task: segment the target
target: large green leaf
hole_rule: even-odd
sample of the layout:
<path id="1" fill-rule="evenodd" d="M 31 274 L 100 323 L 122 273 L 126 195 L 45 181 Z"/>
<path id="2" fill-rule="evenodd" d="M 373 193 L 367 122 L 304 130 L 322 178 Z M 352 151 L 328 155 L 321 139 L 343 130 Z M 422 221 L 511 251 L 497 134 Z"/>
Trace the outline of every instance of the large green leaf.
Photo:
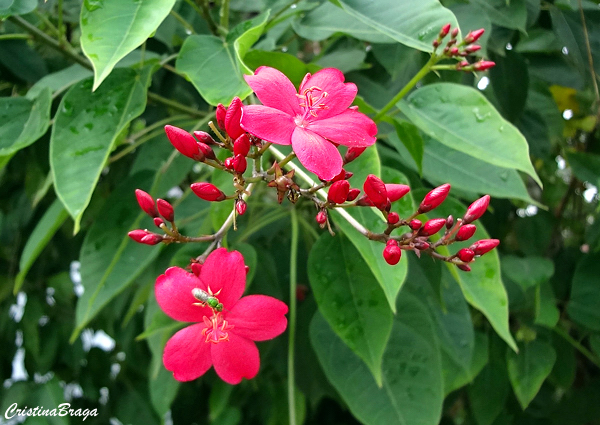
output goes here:
<path id="1" fill-rule="evenodd" d="M 526 0 L 473 0 L 473 3 L 475 3 L 481 7 L 489 17 L 492 22 L 497 25 L 512 29 L 516 29 L 525 32 L 527 20 L 527 13 Z"/>
<path id="2" fill-rule="evenodd" d="M 510 255 L 502 258 L 502 273 L 522 287 L 523 291 L 548 281 L 554 273 L 554 263 L 547 258 L 535 256 L 530 256 L 522 258 Z"/>
<path id="3" fill-rule="evenodd" d="M 523 113 L 528 95 L 529 80 L 528 67 L 523 56 L 513 50 L 505 51 L 504 56 L 497 55 L 491 56 L 496 64 L 489 72 L 492 87 L 502 113 L 509 121 L 513 122 Z"/>
<path id="4" fill-rule="evenodd" d="M 78 301 L 76 311 L 76 328 L 71 337 L 72 342 L 95 315 L 131 283 L 156 257 L 163 246 L 162 244 L 153 247 L 135 242 L 127 236 L 127 232 L 135 228 L 150 228 L 154 227 L 150 218 L 141 212 L 135 198 L 134 192 L 137 187 L 149 190 L 152 180 L 152 173 L 142 172 L 128 178 L 117 188 L 106 202 L 84 239 L 80 254 L 82 283 L 85 291 Z"/>
<path id="5" fill-rule="evenodd" d="M 81 217 L 90 200 L 102 170 L 118 136 L 128 123 L 144 111 L 146 103 L 146 92 L 150 77 L 150 72 L 138 73 L 130 69 L 117 69 L 99 90 L 92 92 L 92 79 L 86 79 L 73 86 L 62 99 L 56 115 L 50 142 L 50 162 L 56 192 L 75 222 L 74 232 L 78 232 Z"/>
<path id="6" fill-rule="evenodd" d="M 94 69 L 94 79 L 93 90 L 97 89 L 100 84 L 105 80 L 120 60 L 147 40 L 156 30 L 169 13 L 175 3 L 175 0 L 148 0 L 118 1 L 84 0 L 81 10 L 81 46 L 84 53 L 90 60 Z"/>
<path id="7" fill-rule="evenodd" d="M 600 155 L 595 154 L 588 152 L 567 151 L 566 154 L 567 160 L 573 172 L 578 179 L 584 182 L 586 181 L 595 185 L 600 184 Z"/>
<path id="8" fill-rule="evenodd" d="M 570 300 L 567 306 L 567 311 L 570 317 L 575 321 L 594 331 L 600 331 L 600 286 L 598 283 L 598 276 L 600 276 L 600 254 L 594 254 L 585 256 L 578 264 L 573 277 Z"/>
<path id="9" fill-rule="evenodd" d="M 51 93 L 49 89 L 39 91 L 36 96 L 18 97 L 4 97 L 0 98 L 0 156 L 8 156 L 21 149 L 32 144 L 42 136 L 49 127 L 50 121 Z"/>
<path id="10" fill-rule="evenodd" d="M 390 266 L 383 257 L 382 253 L 385 246 L 380 242 L 371 241 L 361 234 L 344 218 L 335 209 L 331 216 L 336 226 L 340 228 L 358 250 L 379 283 L 383 289 L 391 309 L 395 312 L 396 297 L 406 277 L 407 271 L 407 263 L 404 257 L 396 266 Z M 346 170 L 354 172 L 351 182 L 353 186 L 362 186 L 368 174 L 381 175 L 385 183 L 399 183 L 408 184 L 408 179 L 397 171 L 388 169 L 380 174 L 379 159 L 375 148 L 369 148 L 357 159 L 346 166 Z M 366 228 L 373 232 L 379 233 L 386 229 L 386 225 L 380 212 L 374 208 L 362 207 L 344 210 Z M 398 212 L 401 217 L 408 217 L 415 210 L 411 195 L 407 195 L 401 200 L 393 204 L 392 211 Z"/>
<path id="11" fill-rule="evenodd" d="M 252 20 L 244 22 L 230 33 L 226 41 L 212 35 L 194 35 L 187 38 L 182 47 L 176 62 L 176 68 L 188 78 L 202 96 L 208 103 L 216 106 L 218 103 L 229 104 L 233 97 L 237 96 L 243 99 L 253 92 L 243 78 L 243 74 L 249 74 L 253 72 L 243 63 L 243 58 L 250 46 L 258 40 L 267 22 L 269 14 L 267 13 L 257 17 Z"/>
<path id="12" fill-rule="evenodd" d="M 334 0 L 335 3 L 341 7 L 348 13 L 368 26 L 402 44 L 423 51 L 429 52 L 433 50 L 432 42 L 438 35 L 440 28 L 447 23 L 451 23 L 453 27 L 458 26 L 457 20 L 451 11 L 443 7 L 438 0 L 423 0 L 416 2 L 412 0 L 381 0 L 375 1 L 353 0 Z"/>
<path id="13" fill-rule="evenodd" d="M 556 360 L 556 353 L 553 347 L 547 343 L 536 339 L 536 340 L 523 344 L 519 344 L 519 354 L 511 350 L 507 350 L 507 365 L 510 381 L 516 396 L 523 409 L 525 409 L 533 399 L 539 390 L 542 384 L 551 371 Z"/>
<path id="14" fill-rule="evenodd" d="M 26 14 L 31 12 L 36 9 L 38 3 L 37 0 L 5 0 L 0 3 L 0 18 L 4 19 L 9 16 Z"/>
<path id="15" fill-rule="evenodd" d="M 61 202 L 57 198 L 44 214 L 34 229 L 25 246 L 20 259 L 19 268 L 19 272 L 16 277 L 13 291 L 16 295 L 24 281 L 26 274 L 44 248 L 56 232 L 68 217 L 68 214 Z"/>
<path id="16" fill-rule="evenodd" d="M 381 368 L 382 356 L 392 328 L 392 315 L 384 294 L 367 265 L 351 242 L 342 235 L 331 236 L 325 232 L 315 244 L 311 250 L 308 262 L 308 272 L 312 289 L 321 312 L 332 328 L 348 347 L 366 363 L 379 387 L 382 383 Z"/>
<path id="17" fill-rule="evenodd" d="M 497 250 L 493 250 L 479 258 L 472 264 L 470 272 L 463 272 L 450 263 L 446 263 L 455 279 L 459 284 L 467 301 L 486 316 L 492 326 L 498 334 L 511 348 L 516 350 L 517 346 L 509 330 L 508 315 L 508 297 L 501 278 L 500 265 Z M 444 217 L 451 215 L 455 217 L 462 217 L 467 208 L 452 198 L 447 198 L 445 202 L 433 211 L 433 215 Z M 487 232 L 480 223 L 476 222 L 477 230 L 475 234 L 466 245 L 468 246 L 472 241 L 491 238 Z M 453 252 L 458 249 L 453 247 Z"/>
<path id="18" fill-rule="evenodd" d="M 528 174 L 541 186 L 543 186 L 530 161 L 527 142 L 523 136 L 513 125 L 506 121 L 481 93 L 477 90 L 466 86 L 449 83 L 439 83 L 425 86 L 412 93 L 409 97 L 398 104 L 402 111 L 424 132 L 447 146 L 494 165 L 501 167 L 520 170 Z"/>
<path id="19" fill-rule="evenodd" d="M 509 393 L 509 382 L 505 368 L 501 364 L 495 363 L 488 363 L 482 370 L 467 389 L 471 408 L 478 425 L 491 425 L 504 407 L 506 399 Z"/>
<path id="20" fill-rule="evenodd" d="M 427 310 L 416 297 L 409 294 L 403 294 L 397 305 L 398 314 L 395 318 L 391 336 L 385 351 L 383 361 L 383 386 L 379 388 L 365 365 L 339 338 L 319 313 L 315 316 L 311 324 L 310 335 L 312 345 L 327 377 L 359 421 L 368 425 L 392 424 L 407 425 L 437 425 L 440 419 L 443 397 L 443 386 L 440 355 L 438 349 L 436 335 Z"/>

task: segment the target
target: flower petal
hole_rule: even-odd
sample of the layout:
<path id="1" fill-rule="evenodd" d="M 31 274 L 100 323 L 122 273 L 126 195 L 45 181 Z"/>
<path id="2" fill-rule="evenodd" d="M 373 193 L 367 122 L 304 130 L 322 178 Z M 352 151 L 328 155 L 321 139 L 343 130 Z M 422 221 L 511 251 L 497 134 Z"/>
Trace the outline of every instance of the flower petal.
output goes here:
<path id="1" fill-rule="evenodd" d="M 327 93 L 327 97 L 322 101 L 328 108 L 317 111 L 317 116 L 315 120 L 319 120 L 340 114 L 350 106 L 356 96 L 358 89 L 354 83 L 344 83 L 345 78 L 342 72 L 334 68 L 326 68 L 319 71 L 304 81 L 300 87 L 299 93 L 303 93 L 306 89 L 317 87 Z"/>
<path id="2" fill-rule="evenodd" d="M 193 274 L 186 271 L 178 267 L 171 267 L 156 279 L 155 292 L 157 301 L 162 310 L 169 316 L 176 320 L 186 322 L 202 322 L 204 316 L 211 316 L 212 310 L 208 307 L 202 307 L 193 304 L 199 302 L 192 294 L 192 289 L 197 288 L 206 290 L 206 285 L 198 278 Z"/>
<path id="3" fill-rule="evenodd" d="M 256 94 L 260 101 L 266 106 L 272 107 L 284 112 L 291 116 L 295 116 L 301 113 L 296 89 L 289 79 L 281 72 L 277 69 L 265 66 L 261 66 L 256 70 L 254 75 L 244 75 L 245 80 Z"/>
<path id="4" fill-rule="evenodd" d="M 259 105 L 251 105 L 243 107 L 241 126 L 250 133 L 262 139 L 272 143 L 283 145 L 289 145 L 291 142 L 291 136 L 296 126 L 293 117 L 276 109 L 270 107 Z"/>
<path id="5" fill-rule="evenodd" d="M 200 273 L 200 279 L 212 292 L 216 296 L 226 309 L 231 310 L 235 304 L 240 298 L 245 290 L 246 278 L 246 273 L 244 261 L 242 254 L 237 251 L 227 252 L 227 248 L 220 248 L 211 252 L 202 266 Z"/>
<path id="6" fill-rule="evenodd" d="M 348 109 L 341 114 L 324 119 L 320 119 L 312 121 L 306 126 L 306 128 L 333 142 L 351 147 L 365 147 L 374 144 L 376 140 L 377 127 L 373 120 L 364 114 L 350 109 Z"/>
<path id="7" fill-rule="evenodd" d="M 324 180 L 330 180 L 341 172 L 343 162 L 340 154 L 334 145 L 315 133 L 300 127 L 297 127 L 292 135 L 292 145 L 298 159 L 308 170 L 316 174 L 320 178 Z"/>
<path id="8" fill-rule="evenodd" d="M 173 372 L 174 378 L 179 381 L 188 381 L 196 379 L 205 373 L 212 365 L 210 346 L 214 344 L 205 342 L 205 337 L 201 333 L 205 326 L 203 323 L 189 326 L 175 333 L 168 341 L 165 347 L 163 355 L 163 362 L 166 369 Z"/>
<path id="9" fill-rule="evenodd" d="M 287 320 L 285 315 L 288 311 L 288 306 L 281 301 L 272 297 L 263 295 L 249 295 L 241 298 L 227 315 L 227 320 L 229 324 L 234 326 L 233 332 L 240 336 L 256 341 L 262 341 L 274 338 L 284 332 L 287 326 Z"/>
<path id="10" fill-rule="evenodd" d="M 237 384 L 241 382 L 242 378 L 251 379 L 258 373 L 260 365 L 259 352 L 254 342 L 248 339 L 229 332 L 229 341 L 211 344 L 211 356 L 214 364 L 215 370 L 219 377 L 229 384 Z"/>

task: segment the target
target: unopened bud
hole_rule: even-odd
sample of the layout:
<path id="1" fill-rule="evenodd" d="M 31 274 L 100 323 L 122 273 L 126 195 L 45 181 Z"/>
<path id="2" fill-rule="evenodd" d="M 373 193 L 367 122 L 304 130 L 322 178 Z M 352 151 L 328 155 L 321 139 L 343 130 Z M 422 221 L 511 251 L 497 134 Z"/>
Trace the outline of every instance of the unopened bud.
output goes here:
<path id="1" fill-rule="evenodd" d="M 419 234 L 423 236 L 430 236 L 440 231 L 444 227 L 446 223 L 446 219 L 441 218 L 432 219 L 427 221 L 420 230 Z"/>
<path id="2" fill-rule="evenodd" d="M 473 251 L 476 256 L 480 256 L 485 254 L 495 248 L 501 242 L 496 239 L 483 239 L 485 240 L 480 240 L 471 245 L 469 248 Z"/>
<path id="3" fill-rule="evenodd" d="M 459 32 L 459 28 L 457 27 L 455 28 L 451 31 L 451 36 L 454 40 L 456 38 Z"/>
<path id="4" fill-rule="evenodd" d="M 231 139 L 231 140 L 235 140 L 242 135 L 245 131 L 241 128 L 240 123 L 242 112 L 242 103 L 239 97 L 235 97 L 232 101 L 230 105 L 227 110 L 225 118 L 225 130 Z"/>
<path id="5" fill-rule="evenodd" d="M 349 181 L 345 180 L 340 180 L 333 183 L 329 189 L 327 197 L 328 201 L 337 204 L 341 204 L 346 202 L 350 187 Z"/>
<path id="6" fill-rule="evenodd" d="M 215 201 L 222 201 L 226 199 L 226 195 L 214 185 L 205 181 L 200 183 L 194 183 L 190 186 L 193 192 L 199 197 L 204 200 L 212 202 Z"/>
<path id="7" fill-rule="evenodd" d="M 450 22 L 442 27 L 439 33 L 439 38 L 442 39 L 448 35 L 450 31 L 451 27 L 451 26 Z"/>
<path id="8" fill-rule="evenodd" d="M 481 48 L 481 46 L 479 45 L 470 45 L 465 48 L 465 51 L 469 54 L 474 53 L 480 50 Z"/>
<path id="9" fill-rule="evenodd" d="M 167 221 L 172 222 L 174 221 L 174 211 L 173 207 L 168 201 L 161 199 L 157 199 L 157 207 L 159 214 L 167 220 Z"/>
<path id="10" fill-rule="evenodd" d="M 225 168 L 230 169 L 230 170 L 234 168 L 234 164 L 233 163 L 234 157 L 227 157 L 223 162 Z"/>
<path id="11" fill-rule="evenodd" d="M 419 250 L 425 250 L 429 248 L 430 246 L 431 245 L 427 242 L 422 241 L 418 241 L 414 243 L 415 248 Z"/>
<path id="12" fill-rule="evenodd" d="M 360 156 L 366 149 L 366 147 L 349 147 L 344 157 L 344 164 L 350 163 Z"/>
<path id="13" fill-rule="evenodd" d="M 367 196 L 374 206 L 381 210 L 385 210 L 387 206 L 388 202 L 387 190 L 383 181 L 374 175 L 370 173 L 367 177 L 363 186 L 364 191 Z"/>
<path id="14" fill-rule="evenodd" d="M 164 225 L 164 221 L 163 219 L 159 217 L 155 217 L 153 220 L 154 223 L 156 227 L 161 228 L 162 225 Z"/>
<path id="15" fill-rule="evenodd" d="M 225 130 L 225 119 L 227 111 L 227 109 L 223 104 L 219 103 L 216 108 L 215 114 L 218 126 L 223 130 Z"/>
<path id="16" fill-rule="evenodd" d="M 400 184 L 385 184 L 387 196 L 390 202 L 394 202 L 400 199 L 404 196 L 410 191 L 410 187 L 406 185 Z"/>
<path id="17" fill-rule="evenodd" d="M 471 64 L 468 61 L 464 60 L 465 61 L 461 61 L 456 64 L 456 69 L 458 70 L 462 70 L 464 68 L 469 66 Z"/>
<path id="18" fill-rule="evenodd" d="M 234 141 L 233 149 L 234 155 L 241 155 L 245 157 L 248 155 L 250 148 L 250 140 L 248 134 L 244 133 Z"/>
<path id="19" fill-rule="evenodd" d="M 461 270 L 468 272 L 472 271 L 471 270 L 470 266 L 466 264 L 457 264 L 457 267 Z"/>
<path id="20" fill-rule="evenodd" d="M 238 199 L 240 200 L 237 200 L 235 205 L 236 211 L 239 215 L 243 215 L 245 214 L 247 207 L 247 203 L 242 199 Z"/>
<path id="21" fill-rule="evenodd" d="M 449 51 L 449 55 L 452 56 L 457 56 L 459 54 L 459 50 L 458 47 L 454 46 Z"/>
<path id="22" fill-rule="evenodd" d="M 204 131 L 203 131 L 198 130 L 193 132 L 193 134 L 198 140 L 200 142 L 207 145 L 213 145 L 217 144 L 212 136 L 208 133 Z"/>
<path id="23" fill-rule="evenodd" d="M 163 237 L 160 235 L 149 232 L 146 230 L 138 229 L 129 232 L 128 235 L 130 238 L 139 243 L 150 245 L 155 245 L 162 241 Z"/>
<path id="24" fill-rule="evenodd" d="M 342 168 L 342 170 L 335 176 L 331 179 L 328 181 L 331 183 L 336 182 L 342 180 L 346 180 L 353 176 L 353 173 L 349 172 L 348 172 Z"/>
<path id="25" fill-rule="evenodd" d="M 439 39 L 436 39 L 432 41 L 432 47 L 433 45 L 434 49 L 437 49 L 440 45 L 440 41 L 437 40 Z"/>
<path id="26" fill-rule="evenodd" d="M 400 218 L 397 212 L 390 212 L 387 217 L 387 222 L 392 225 L 393 225 L 399 222 Z"/>
<path id="27" fill-rule="evenodd" d="M 234 171 L 241 174 L 245 172 L 247 168 L 247 161 L 244 155 L 239 154 L 234 157 L 232 162 Z"/>
<path id="28" fill-rule="evenodd" d="M 440 205 L 446 198 L 451 188 L 450 184 L 446 183 L 434 189 L 427 194 L 421 203 L 418 210 L 419 213 L 424 213 L 432 210 Z"/>
<path id="29" fill-rule="evenodd" d="M 474 251 L 470 249 L 466 248 L 463 248 L 458 251 L 456 255 L 462 261 L 468 263 L 472 261 L 475 255 Z"/>
<path id="30" fill-rule="evenodd" d="M 386 245 L 386 246 L 383 251 L 383 256 L 386 262 L 390 265 L 396 265 L 400 260 L 402 251 L 401 250 L 397 245 L 389 244 L 391 245 Z"/>
<path id="31" fill-rule="evenodd" d="M 325 225 L 327 221 L 327 212 L 324 210 L 322 210 L 318 212 L 315 218 L 315 219 L 319 225 L 323 228 Z"/>
<path id="32" fill-rule="evenodd" d="M 495 66 L 495 62 L 491 61 L 480 61 L 473 64 L 473 69 L 476 71 L 484 71 Z"/>
<path id="33" fill-rule="evenodd" d="M 398 246 L 398 242 L 394 239 L 389 239 L 386 243 L 387 246 Z"/>
<path id="34" fill-rule="evenodd" d="M 461 227 L 458 231 L 455 237 L 456 241 L 464 241 L 470 239 L 474 234 L 476 230 L 476 226 L 472 224 L 468 224 L 461 226 Z"/>
<path id="35" fill-rule="evenodd" d="M 475 42 L 482 36 L 486 29 L 482 28 L 480 29 L 469 32 L 465 38 L 463 40 L 464 44 L 471 44 Z"/>
<path id="36" fill-rule="evenodd" d="M 413 231 L 419 230 L 422 226 L 422 222 L 421 221 L 417 219 L 414 219 L 410 221 L 409 226 Z"/>
<path id="37" fill-rule="evenodd" d="M 468 224 L 480 218 L 484 214 L 488 207 L 490 199 L 490 195 L 486 195 L 472 203 L 468 208 L 463 218 L 463 223 Z"/>
<path id="38" fill-rule="evenodd" d="M 454 224 L 454 219 L 452 215 L 449 215 L 446 220 L 446 224 L 445 225 L 447 229 L 451 229 Z"/>
<path id="39" fill-rule="evenodd" d="M 151 217 L 158 217 L 159 215 L 154 200 L 151 195 L 144 191 L 136 188 L 135 193 L 139 205 L 142 210 Z"/>
<path id="40" fill-rule="evenodd" d="M 186 131 L 180 128 L 169 125 L 165 125 L 164 129 L 167 136 L 172 145 L 182 154 L 197 161 L 204 161 L 204 154 L 200 151 L 197 140 Z"/>
<path id="41" fill-rule="evenodd" d="M 355 200 L 358 196 L 360 193 L 360 189 L 354 188 L 349 190 L 348 195 L 346 200 L 350 202 Z"/>

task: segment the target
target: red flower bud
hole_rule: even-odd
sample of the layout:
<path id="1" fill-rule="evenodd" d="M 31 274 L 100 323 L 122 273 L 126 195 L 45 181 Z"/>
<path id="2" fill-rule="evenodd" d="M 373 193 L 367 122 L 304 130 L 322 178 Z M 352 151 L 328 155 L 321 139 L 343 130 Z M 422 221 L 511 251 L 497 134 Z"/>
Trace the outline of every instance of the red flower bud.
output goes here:
<path id="1" fill-rule="evenodd" d="M 432 210 L 440 205 L 444 201 L 448 194 L 451 187 L 450 184 L 446 183 L 434 189 L 427 194 L 421 203 L 418 210 L 419 213 L 424 213 Z"/>
<path id="2" fill-rule="evenodd" d="M 347 180 L 340 180 L 333 183 L 329 189 L 327 197 L 328 201 L 336 204 L 340 204 L 344 203 L 347 199 L 348 193 L 349 193 L 350 185 Z"/>
<path id="3" fill-rule="evenodd" d="M 444 227 L 446 223 L 446 219 L 442 218 L 432 219 L 427 221 L 421 229 L 419 234 L 423 236 L 429 236 L 434 234 L 440 231 Z"/>
<path id="4" fill-rule="evenodd" d="M 160 235 L 149 232 L 146 230 L 138 229 L 129 232 L 128 235 L 130 238 L 139 243 L 150 245 L 155 245 L 162 241 L 163 237 Z"/>
<path id="5" fill-rule="evenodd" d="M 387 196 L 390 202 L 394 202 L 400 199 L 404 196 L 410 191 L 410 187 L 406 185 L 400 184 L 385 184 L 386 192 L 387 192 Z"/>
<path id="6" fill-rule="evenodd" d="M 392 212 L 388 214 L 387 218 L 387 222 L 392 225 L 398 223 L 400 219 L 399 215 L 395 212 Z"/>
<path id="7" fill-rule="evenodd" d="M 469 247 L 474 253 L 475 255 L 480 256 L 485 254 L 495 248 L 501 242 L 496 239 L 483 239 L 485 240 L 480 240 L 476 242 Z"/>
<path id="8" fill-rule="evenodd" d="M 218 126 L 223 130 L 225 130 L 225 119 L 227 111 L 227 109 L 223 104 L 219 103 L 217 106 L 215 113 Z"/>
<path id="9" fill-rule="evenodd" d="M 429 248 L 430 246 L 430 244 L 426 242 L 422 241 L 416 241 L 414 245 L 416 249 L 421 250 L 425 250 Z"/>
<path id="10" fill-rule="evenodd" d="M 472 203 L 468 208 L 463 218 L 463 223 L 468 224 L 480 218 L 484 214 L 488 207 L 490 199 L 490 195 L 486 195 Z"/>
<path id="11" fill-rule="evenodd" d="M 393 245 L 394 246 L 398 246 L 398 242 L 394 239 L 389 239 L 386 243 L 387 246 Z"/>
<path id="12" fill-rule="evenodd" d="M 226 195 L 214 185 L 210 183 L 206 182 L 200 183 L 194 183 L 190 186 L 193 192 L 199 197 L 204 200 L 212 202 L 215 201 L 222 201 L 226 199 Z"/>
<path id="13" fill-rule="evenodd" d="M 227 157 L 223 162 L 225 167 L 230 170 L 234 168 L 234 166 L 233 162 L 234 158 L 232 157 Z"/>
<path id="14" fill-rule="evenodd" d="M 369 199 L 377 208 L 381 210 L 385 210 L 388 203 L 388 199 L 386 187 L 382 180 L 370 173 L 367 177 L 363 186 L 364 191 Z"/>
<path id="15" fill-rule="evenodd" d="M 386 262 L 391 265 L 395 265 L 400 261 L 401 255 L 401 250 L 397 245 L 389 244 L 384 248 L 383 252 L 383 256 Z"/>
<path id="16" fill-rule="evenodd" d="M 451 36 L 453 39 L 456 38 L 459 32 L 459 28 L 457 27 L 458 28 L 454 28 L 451 32 Z"/>
<path id="17" fill-rule="evenodd" d="M 421 221 L 417 219 L 413 219 L 409 224 L 409 227 L 414 231 L 421 229 L 422 223 Z"/>
<path id="18" fill-rule="evenodd" d="M 440 46 L 440 42 L 436 39 L 432 41 L 432 44 L 435 49 L 436 49 Z"/>
<path id="19" fill-rule="evenodd" d="M 182 154 L 197 161 L 204 161 L 204 155 L 200 151 L 197 140 L 186 131 L 180 128 L 169 125 L 166 125 L 164 128 L 167 136 L 172 145 Z"/>
<path id="20" fill-rule="evenodd" d="M 232 162 L 233 168 L 236 172 L 241 174 L 245 172 L 247 167 L 247 161 L 244 155 L 239 154 L 234 157 Z"/>
<path id="21" fill-rule="evenodd" d="M 360 156 L 366 149 L 366 147 L 349 147 L 344 157 L 344 164 L 350 163 L 351 162 Z"/>
<path id="22" fill-rule="evenodd" d="M 174 221 L 174 211 L 173 207 L 170 203 L 165 200 L 161 199 L 157 199 L 157 207 L 159 214 L 167 220 L 167 221 L 172 222 Z"/>
<path id="23" fill-rule="evenodd" d="M 462 68 L 467 67 L 471 64 L 468 61 L 464 60 L 465 61 L 458 62 L 456 65 L 456 69 L 459 70 L 464 69 Z"/>
<path id="24" fill-rule="evenodd" d="M 240 123 L 242 112 L 242 103 L 239 97 L 235 97 L 232 101 L 230 105 L 227 110 L 225 118 L 225 129 L 227 133 L 232 140 L 235 140 L 242 135 L 245 131 L 241 128 Z"/>
<path id="25" fill-rule="evenodd" d="M 475 255 L 474 251 L 470 249 L 466 248 L 462 248 L 464 249 L 459 250 L 456 255 L 462 261 L 468 263 L 472 261 Z"/>
<path id="26" fill-rule="evenodd" d="M 244 157 L 248 155 L 250 147 L 250 141 L 249 136 L 245 133 L 243 134 L 234 141 L 233 149 L 234 155 L 240 155 L 244 156 Z"/>
<path id="27" fill-rule="evenodd" d="M 476 71 L 484 71 L 495 66 L 495 62 L 491 61 L 482 61 L 484 60 L 474 63 L 472 68 Z"/>
<path id="28" fill-rule="evenodd" d="M 358 196 L 360 193 L 360 189 L 354 188 L 349 190 L 348 195 L 346 200 L 350 202 L 355 200 Z"/>
<path id="29" fill-rule="evenodd" d="M 329 180 L 330 183 L 336 182 L 342 180 L 346 180 L 353 176 L 353 173 L 347 171 L 343 169 L 336 176 Z"/>
<path id="30" fill-rule="evenodd" d="M 163 219 L 159 217 L 155 217 L 153 220 L 154 223 L 156 227 L 160 228 L 162 224 L 163 225 L 164 225 L 164 221 Z"/>
<path id="31" fill-rule="evenodd" d="M 439 38 L 441 39 L 445 37 L 449 34 L 451 28 L 451 24 L 449 23 L 442 27 L 439 33 Z"/>
<path id="32" fill-rule="evenodd" d="M 367 206 L 371 207 L 374 206 L 374 205 L 368 197 L 367 195 L 363 195 L 357 200 L 356 205 L 361 206 Z"/>
<path id="33" fill-rule="evenodd" d="M 480 45 L 470 45 L 465 48 L 465 51 L 470 54 L 478 51 L 482 48 L 481 47 Z"/>
<path id="34" fill-rule="evenodd" d="M 327 212 L 323 210 L 322 210 L 318 212 L 315 218 L 315 219 L 320 226 L 322 227 L 326 224 L 327 220 Z"/>
<path id="35" fill-rule="evenodd" d="M 482 28 L 480 29 L 469 32 L 465 38 L 464 37 L 463 42 L 466 44 L 471 44 L 475 42 L 482 36 L 486 29 Z"/>
<path id="36" fill-rule="evenodd" d="M 140 189 L 136 189 L 135 194 L 139 205 L 142 210 L 151 217 L 158 217 L 159 215 L 155 205 L 155 202 L 151 195 Z"/>
<path id="37" fill-rule="evenodd" d="M 471 269 L 469 265 L 463 264 L 457 264 L 457 267 L 461 270 L 468 272 L 472 270 Z"/>
<path id="38" fill-rule="evenodd" d="M 450 215 L 446 218 L 446 222 L 445 225 L 448 230 L 451 229 L 454 224 L 454 219 L 452 215 Z"/>
<path id="39" fill-rule="evenodd" d="M 239 215 L 244 215 L 244 212 L 245 214 L 247 208 L 247 204 L 244 200 L 240 199 L 238 200 L 237 200 L 235 205 L 236 211 Z"/>
<path id="40" fill-rule="evenodd" d="M 456 47 L 452 47 L 449 51 L 450 56 L 457 56 L 459 54 L 459 50 L 458 47 L 454 46 Z"/>
<path id="41" fill-rule="evenodd" d="M 471 224 L 467 224 L 462 226 L 461 227 L 458 231 L 455 237 L 456 241 L 464 241 L 469 239 L 472 237 L 476 230 L 476 226 Z"/>
<path id="42" fill-rule="evenodd" d="M 194 131 L 193 134 L 201 143 L 208 145 L 213 145 L 217 144 L 214 139 L 209 133 L 202 131 Z"/>

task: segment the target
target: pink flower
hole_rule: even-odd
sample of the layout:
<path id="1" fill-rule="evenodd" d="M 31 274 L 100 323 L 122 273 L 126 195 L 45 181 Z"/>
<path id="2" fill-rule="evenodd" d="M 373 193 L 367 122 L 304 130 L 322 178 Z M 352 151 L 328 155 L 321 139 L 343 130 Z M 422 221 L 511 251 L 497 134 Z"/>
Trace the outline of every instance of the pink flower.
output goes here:
<path id="1" fill-rule="evenodd" d="M 271 339 L 281 334 L 287 327 L 286 315 L 288 308 L 284 303 L 272 297 L 261 295 L 252 295 L 241 297 L 245 289 L 246 273 L 243 256 L 237 251 L 228 252 L 225 248 L 219 248 L 211 253 L 202 265 L 198 276 L 177 267 L 171 267 L 162 275 L 157 278 L 155 289 L 157 301 L 162 310 L 173 319 L 186 322 L 198 322 L 175 333 L 166 344 L 163 355 L 163 362 L 166 368 L 173 372 L 174 378 L 180 381 L 189 381 L 201 377 L 212 365 L 221 379 L 230 384 L 239 384 L 243 378 L 252 379 L 258 372 L 260 363 L 258 349 L 253 341 L 261 341 Z M 224 307 L 220 312 L 208 306 L 202 306 L 199 300 L 192 295 L 192 290 L 197 288 L 214 295 Z"/>
<path id="2" fill-rule="evenodd" d="M 241 125 L 248 132 L 266 141 L 282 145 L 291 145 L 299 160 L 307 169 L 316 174 L 323 180 L 330 180 L 341 172 L 343 162 L 335 144 L 339 144 L 351 147 L 366 147 L 375 143 L 377 130 L 375 123 L 367 116 L 350 107 L 357 93 L 357 89 L 354 83 L 344 83 L 344 77 L 341 71 L 331 68 L 321 70 L 313 75 L 307 74 L 300 86 L 299 95 L 289 79 L 281 72 L 273 68 L 264 66 L 258 68 L 253 76 L 244 76 L 247 82 L 264 105 L 243 106 Z"/>

